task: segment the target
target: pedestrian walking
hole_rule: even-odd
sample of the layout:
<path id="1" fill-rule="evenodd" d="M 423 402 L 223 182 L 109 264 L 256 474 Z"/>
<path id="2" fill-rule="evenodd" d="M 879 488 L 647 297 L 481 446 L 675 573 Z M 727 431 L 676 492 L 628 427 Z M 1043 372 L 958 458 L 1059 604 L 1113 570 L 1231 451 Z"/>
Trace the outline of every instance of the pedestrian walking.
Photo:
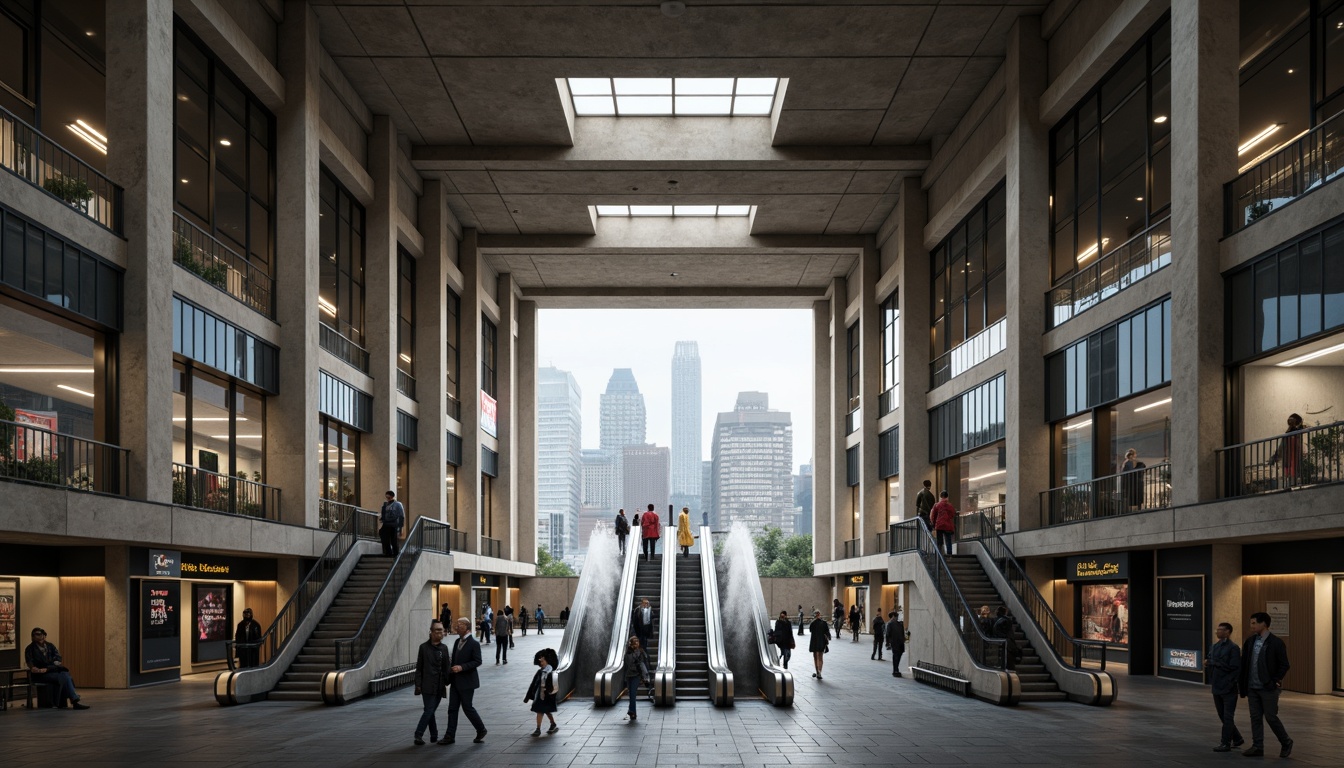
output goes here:
<path id="1" fill-rule="evenodd" d="M 550 724 L 547 734 L 555 734 L 559 729 L 553 715 L 557 710 L 558 689 L 554 677 L 554 671 L 559 662 L 555 649 L 547 648 L 537 652 L 534 657 L 534 665 L 539 666 L 523 702 L 533 702 L 530 710 L 536 714 L 536 727 L 531 736 L 536 737 L 541 736 L 541 724 L 544 715 L 549 720 Z"/>
<path id="2" fill-rule="evenodd" d="M 923 480 L 923 487 L 918 493 L 915 500 L 917 516 L 924 521 L 925 525 L 932 530 L 932 521 L 930 515 L 931 510 L 936 502 L 934 495 L 931 490 L 931 481 Z"/>
<path id="3" fill-rule="evenodd" d="M 644 560 L 649 561 L 656 555 L 657 544 L 660 537 L 660 523 L 658 515 L 654 510 L 654 504 L 650 503 L 647 510 L 640 518 L 640 524 L 642 531 L 642 544 Z"/>
<path id="4" fill-rule="evenodd" d="M 441 610 L 438 618 L 445 628 L 451 626 L 452 615 L 452 611 L 449 606 L 449 603 L 443 603 L 441 606 Z"/>
<path id="5" fill-rule="evenodd" d="M 538 604 L 534 614 L 534 618 L 536 623 L 537 633 L 539 635 L 544 634 L 545 613 L 540 604 Z"/>
<path id="6" fill-rule="evenodd" d="M 829 652 L 829 643 L 831 638 L 830 627 L 822 617 L 819 610 L 814 610 L 814 617 L 809 628 L 811 635 L 809 649 L 813 656 L 815 671 L 812 676 L 818 680 L 822 679 L 823 655 Z"/>
<path id="7" fill-rule="evenodd" d="M 502 610 L 495 613 L 494 632 L 496 643 L 496 665 L 501 664 L 501 656 L 503 665 L 508 663 L 507 654 L 510 647 L 510 639 L 512 624 L 510 616 Z"/>
<path id="8" fill-rule="evenodd" d="M 851 606 L 849 613 L 849 624 L 852 634 L 852 642 L 857 643 L 861 628 L 862 621 L 861 614 L 857 604 Z"/>
<path id="9" fill-rule="evenodd" d="M 641 648 L 647 650 L 657 621 L 657 616 L 651 607 L 650 601 L 645 597 L 639 606 L 634 609 L 631 622 L 633 633 L 640 641 Z"/>
<path id="10" fill-rule="evenodd" d="M 508 644 L 510 650 L 514 649 L 513 631 L 515 626 L 515 612 L 511 604 L 506 604 L 503 611 L 507 618 L 509 623 Z"/>
<path id="11" fill-rule="evenodd" d="M 645 654 L 637 636 L 632 635 L 629 639 L 624 657 L 623 674 L 625 690 L 628 700 L 628 713 L 626 719 L 633 724 L 637 719 L 636 705 L 638 697 L 638 688 L 641 681 L 647 686 L 652 686 L 652 680 Z"/>
<path id="12" fill-rule="evenodd" d="M 521 636 L 526 636 L 529 623 L 529 613 L 525 608 L 519 611 L 519 623 L 521 634 Z"/>
<path id="13" fill-rule="evenodd" d="M 1216 641 L 1209 650 L 1203 664 L 1209 675 L 1214 702 L 1221 724 L 1220 744 L 1212 749 L 1216 752 L 1228 752 L 1245 742 L 1235 723 L 1235 712 L 1237 704 L 1241 662 L 1241 650 L 1230 638 L 1234 628 L 1230 623 L 1224 622 L 1218 625 L 1215 631 Z"/>
<path id="14" fill-rule="evenodd" d="M 240 668 L 250 668 L 259 666 L 260 642 L 263 632 L 261 626 L 253 617 L 253 612 L 251 608 L 245 608 L 243 612 L 243 618 L 238 624 L 235 631 L 234 646 Z"/>
<path id="15" fill-rule="evenodd" d="M 982 605 L 978 610 L 976 618 L 982 630 L 983 634 L 987 637 L 993 636 L 993 631 L 994 617 L 988 605 Z"/>
<path id="16" fill-rule="evenodd" d="M 876 616 L 872 623 L 873 647 L 873 651 L 870 655 L 870 659 L 875 660 L 883 660 L 883 653 L 885 633 L 885 623 L 881 616 Z"/>
<path id="17" fill-rule="evenodd" d="M 488 604 L 483 604 L 482 609 L 482 617 L 479 626 L 479 639 L 482 644 L 490 644 L 493 624 L 493 612 Z"/>
<path id="18" fill-rule="evenodd" d="M 448 650 L 443 643 L 445 628 L 441 621 L 435 620 L 430 623 L 429 639 L 419 646 L 414 677 L 414 695 L 422 697 L 423 711 L 414 733 L 414 744 L 418 746 L 425 743 L 423 737 L 428 727 L 431 743 L 438 742 L 438 729 L 436 717 L 437 707 L 447 694 Z"/>
<path id="19" fill-rule="evenodd" d="M 934 505 L 930 513 L 937 538 L 939 547 L 943 549 L 946 556 L 952 556 L 956 516 L 956 511 L 949 499 L 947 491 L 941 491 L 938 503 Z"/>
<path id="20" fill-rule="evenodd" d="M 689 507 L 683 507 L 678 518 L 678 544 L 681 548 L 683 557 L 689 558 L 689 548 L 695 544 L 695 537 L 691 532 L 689 512 Z"/>
<path id="21" fill-rule="evenodd" d="M 893 668 L 892 676 L 898 678 L 902 677 L 900 670 L 900 663 L 905 650 L 906 634 L 904 624 L 899 618 L 899 614 L 896 609 L 888 613 L 889 620 L 885 628 L 885 639 L 886 647 L 891 651 Z"/>
<path id="22" fill-rule="evenodd" d="M 626 553 L 626 543 L 627 537 L 630 531 L 630 523 L 626 516 L 624 509 L 620 509 L 615 519 L 615 533 L 618 539 L 619 549 L 622 556 Z"/>
<path id="23" fill-rule="evenodd" d="M 781 610 L 775 624 L 772 636 L 772 642 L 778 647 L 783 668 L 787 669 L 795 643 L 792 633 L 792 627 L 786 610 Z"/>
<path id="24" fill-rule="evenodd" d="M 842 632 L 845 618 L 845 612 L 842 604 L 837 597 L 833 601 L 832 616 L 834 623 L 834 636 L 838 639 Z"/>
<path id="25" fill-rule="evenodd" d="M 1251 635 L 1242 646 L 1242 661 L 1239 676 L 1240 696 L 1248 699 L 1252 733 L 1252 747 L 1243 752 L 1243 756 L 1262 756 L 1264 752 L 1264 723 L 1268 722 L 1281 747 L 1280 757 L 1287 758 L 1292 753 L 1293 742 L 1278 716 L 1278 708 L 1283 679 L 1290 667 L 1285 642 L 1269 630 L 1273 619 L 1266 613 L 1258 612 L 1250 616 Z"/>
<path id="26" fill-rule="evenodd" d="M 449 656 L 448 693 L 448 719 L 446 731 L 439 744 L 444 747 L 454 743 L 460 708 L 476 731 L 475 743 L 482 743 L 488 731 L 473 704 L 474 693 L 480 686 L 478 670 L 482 663 L 481 645 L 471 636 L 471 622 L 465 618 L 458 618 L 454 626 L 457 637 Z"/>
<path id="27" fill-rule="evenodd" d="M 1283 488 L 1290 489 L 1301 482 L 1303 473 L 1303 436 L 1301 432 L 1305 426 L 1302 417 L 1296 413 L 1292 413 L 1287 418 L 1287 427 L 1280 445 L 1269 459 L 1270 464 L 1282 460 L 1283 482 Z"/>
<path id="28" fill-rule="evenodd" d="M 992 637 L 1005 639 L 1005 668 L 1011 670 L 1022 660 L 1022 653 L 1015 640 L 1014 634 L 1015 630 L 1014 623 L 1005 606 L 1000 606 L 996 612 L 996 617 L 992 629 Z"/>
<path id="29" fill-rule="evenodd" d="M 798 612 L 798 636 L 804 636 L 804 615 L 801 603 L 797 608 Z"/>
<path id="30" fill-rule="evenodd" d="M 396 500 L 394 491 L 390 490 L 385 493 L 385 501 L 380 510 L 380 526 L 379 533 L 384 556 L 395 557 L 398 553 L 399 536 L 405 520 L 405 513 L 403 505 Z"/>

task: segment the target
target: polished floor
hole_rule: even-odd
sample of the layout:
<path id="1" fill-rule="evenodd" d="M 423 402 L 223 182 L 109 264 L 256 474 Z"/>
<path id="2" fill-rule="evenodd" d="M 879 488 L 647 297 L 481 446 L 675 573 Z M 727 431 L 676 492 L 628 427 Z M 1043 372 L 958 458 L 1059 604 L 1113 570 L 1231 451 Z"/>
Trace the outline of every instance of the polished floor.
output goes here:
<path id="1" fill-rule="evenodd" d="M 684 702 L 671 709 L 653 709 L 643 701 L 637 725 L 624 722 L 625 706 L 597 710 L 588 700 L 563 703 L 557 716 L 562 730 L 553 736 L 531 737 L 534 720 L 522 699 L 534 669 L 528 665 L 537 648 L 559 645 L 561 632 L 517 638 L 510 665 L 495 667 L 490 645 L 476 702 L 490 732 L 484 745 L 471 744 L 471 727 L 463 718 L 455 746 L 412 745 L 412 733 L 421 707 L 409 688 L 342 707 L 266 702 L 221 709 L 211 698 L 210 676 L 197 676 L 181 683 L 131 691 L 85 691 L 89 711 L 27 710 L 20 706 L 0 713 L 0 766 L 100 766 L 389 765 L 428 761 L 473 767 L 627 765 L 649 768 L 668 765 L 888 765 L 917 764 L 1138 766 L 1252 764 L 1238 754 L 1213 754 L 1219 731 L 1206 687 L 1146 678 L 1121 678 L 1121 700 L 1107 709 L 1056 703 L 1002 708 L 890 677 L 890 662 L 869 661 L 871 643 L 840 641 L 826 657 L 824 681 L 812 679 L 810 659 L 798 658 L 797 701 L 792 709 L 773 708 L 758 701 L 741 701 L 730 709 L 716 709 L 707 702 Z M 1297 743 L 1291 760 L 1302 765 L 1340 765 L 1344 749 L 1344 698 L 1285 694 L 1280 716 Z M 1237 721 L 1249 738 L 1249 723 L 1243 700 Z M 1277 761 L 1278 745 L 1268 733 L 1268 760 Z"/>

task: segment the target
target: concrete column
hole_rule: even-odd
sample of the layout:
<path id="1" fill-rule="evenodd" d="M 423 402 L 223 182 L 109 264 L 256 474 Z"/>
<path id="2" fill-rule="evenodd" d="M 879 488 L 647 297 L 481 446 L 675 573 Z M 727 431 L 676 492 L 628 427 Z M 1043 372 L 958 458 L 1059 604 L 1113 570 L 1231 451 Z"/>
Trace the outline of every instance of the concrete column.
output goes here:
<path id="1" fill-rule="evenodd" d="M 1049 487 L 1049 433 L 1045 420 L 1045 383 L 1042 333 L 1045 294 L 1049 287 L 1049 144 L 1047 128 L 1039 120 L 1039 101 L 1047 83 L 1046 46 L 1040 35 L 1039 17 L 1019 17 L 1009 34 L 1008 49 L 1004 67 L 1007 136 L 1006 179 L 1007 334 L 1005 400 L 1008 455 L 1006 530 L 1023 530 L 1041 526 L 1039 493 Z"/>
<path id="2" fill-rule="evenodd" d="M 849 299 L 845 278 L 833 278 L 830 293 L 830 317 L 831 399 L 830 404 L 831 418 L 827 426 L 832 442 L 833 477 L 829 491 L 832 497 L 832 559 L 841 559 L 844 555 L 844 542 L 852 538 L 855 530 L 854 509 L 847 480 L 847 446 L 846 419 L 849 409 L 847 386 L 847 326 L 845 316 Z"/>
<path id="3" fill-rule="evenodd" d="M 830 326 L 831 322 L 830 301 L 817 301 L 813 303 L 814 333 L 813 395 L 814 399 L 813 423 L 813 508 L 810 512 L 813 516 L 814 563 L 826 562 L 834 559 L 834 528 L 832 524 L 833 506 L 831 495 L 831 481 L 835 460 L 832 454 L 832 406 Z"/>
<path id="4" fill-rule="evenodd" d="M 463 460 L 458 472 L 459 517 L 468 541 L 468 550 L 473 553 L 480 553 L 479 538 L 481 531 L 481 435 L 479 410 L 481 377 L 481 315 L 480 256 L 476 229 L 465 229 L 459 252 L 459 263 L 464 282 L 460 305 L 461 317 L 461 377 L 459 389 L 463 448 Z"/>
<path id="5" fill-rule="evenodd" d="M 516 534 L 517 548 L 512 559 L 526 563 L 534 563 L 536 558 L 537 462 L 537 304 L 533 301 L 519 301 L 517 311 L 518 336 L 517 341 L 516 386 L 515 406 L 511 411 L 515 416 L 514 445 L 512 466 L 516 479 Z"/>
<path id="6" fill-rule="evenodd" d="M 267 400 L 267 479 L 282 489 L 282 521 L 315 527 L 318 523 L 317 501 L 320 497 L 318 455 L 318 349 L 319 223 L 320 47 L 317 18 L 305 2 L 289 0 L 280 30 L 279 67 L 286 84 L 286 101 L 277 115 L 277 198 L 285 202 L 276 211 L 277 258 L 276 271 L 277 312 L 280 334 L 279 394 Z"/>
<path id="7" fill-rule="evenodd" d="M 497 375 L 499 476 L 496 480 L 493 508 L 487 512 L 492 515 L 494 538 L 503 541 L 501 556 L 513 560 L 517 555 L 519 510 L 516 505 L 518 478 L 519 474 L 515 465 L 518 442 L 517 404 L 518 380 L 516 355 L 518 347 L 516 336 L 518 304 L 516 284 L 511 274 L 503 272 L 497 279 L 497 295 L 500 312 L 497 341 L 498 368 Z"/>
<path id="8" fill-rule="evenodd" d="M 418 450 L 411 455 L 411 475 L 413 479 L 408 494 L 408 526 L 421 516 L 445 522 L 446 490 L 445 484 L 447 407 L 444 392 L 447 342 L 446 301 L 450 249 L 455 250 L 456 243 L 449 233 L 447 199 L 443 179 L 425 180 L 419 207 L 420 229 L 425 241 L 424 253 L 416 263 L 415 367 L 417 382 L 419 433 Z"/>
<path id="9" fill-rule="evenodd" d="M 1173 291 L 1171 327 L 1172 411 L 1171 481 L 1174 505 L 1191 504 L 1216 498 L 1216 467 L 1214 450 L 1224 445 L 1223 283 L 1219 270 L 1219 242 L 1223 229 L 1223 184 L 1237 175 L 1237 124 L 1227 116 L 1238 114 L 1239 17 L 1218 0 L 1191 0 L 1172 5 L 1172 39 L 1182 43 L 1172 47 L 1172 93 L 1181 96 L 1172 100 L 1172 284 L 1181 288 Z"/>
<path id="10" fill-rule="evenodd" d="M 914 499 L 924 480 L 933 480 L 933 468 L 929 461 L 928 405 L 931 293 L 930 257 L 923 243 L 923 233 L 927 220 L 927 200 L 919 177 L 908 176 L 902 179 L 895 214 L 898 229 L 892 238 L 898 251 L 897 263 L 899 296 L 898 363 L 900 379 L 898 398 L 899 421 L 900 485 L 898 508 L 903 519 L 915 516 Z"/>
<path id="11" fill-rule="evenodd" d="M 104 572 L 105 582 L 103 636 L 104 660 L 104 688 L 129 688 L 129 634 L 137 629 L 127 626 L 130 607 L 131 594 L 129 576 L 129 546 L 106 546 L 104 550 Z"/>
<path id="12" fill-rule="evenodd" d="M 107 17 L 107 121 L 109 153 L 107 163 L 109 177 L 124 188 L 124 218 L 128 267 L 124 281 L 124 330 L 119 339 L 119 383 L 116 407 L 120 416 L 120 444 L 130 451 L 130 496 L 158 502 L 171 502 L 172 426 L 171 418 L 172 308 L 173 167 L 169 161 L 173 151 L 173 9 L 171 0 L 148 0 L 144 3 L 110 8 Z"/>
<path id="13" fill-rule="evenodd" d="M 869 245 L 863 249 L 859 267 L 851 277 L 851 284 L 859 295 L 860 351 L 860 451 L 861 459 L 860 516 L 858 523 L 859 552 L 864 555 L 876 553 L 877 532 L 887 530 L 886 480 L 881 479 L 878 423 L 879 399 L 882 388 L 881 324 L 876 294 L 876 285 L 881 273 L 879 254 L 875 246 Z"/>
<path id="14" fill-rule="evenodd" d="M 1221 622 L 1230 622 L 1234 628 L 1234 638 L 1239 635 L 1248 614 L 1243 612 L 1245 608 L 1242 598 L 1242 546 L 1238 544 L 1212 544 L 1212 569 L 1210 585 L 1212 609 L 1212 622 L 1214 626 Z"/>
<path id="15" fill-rule="evenodd" d="M 395 488 L 397 442 L 396 435 L 397 391 L 396 387 L 398 310 L 397 191 L 398 187 L 396 129 L 390 118 L 384 115 L 374 115 L 374 131 L 368 141 L 369 170 L 374 183 L 374 201 L 366 210 L 364 282 L 365 302 L 365 339 L 370 361 L 369 373 L 373 382 L 372 433 L 361 436 L 360 474 L 362 506 L 376 510 L 383 501 L 385 491 Z"/>

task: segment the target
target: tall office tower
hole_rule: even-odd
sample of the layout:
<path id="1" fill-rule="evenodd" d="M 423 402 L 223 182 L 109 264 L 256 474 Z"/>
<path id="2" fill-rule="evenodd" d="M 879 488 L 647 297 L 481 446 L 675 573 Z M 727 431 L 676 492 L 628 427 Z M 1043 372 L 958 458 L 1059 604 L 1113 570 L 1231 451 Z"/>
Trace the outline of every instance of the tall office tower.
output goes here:
<path id="1" fill-rule="evenodd" d="M 583 490 L 579 529 L 579 551 L 586 551 L 592 531 L 601 520 L 614 520 L 616 511 L 619 507 L 620 483 L 617 473 L 618 462 L 611 452 L 598 449 L 582 449 L 581 456 L 583 479 Z"/>
<path id="2" fill-rule="evenodd" d="M 691 509 L 695 524 L 699 525 L 702 473 L 700 465 L 702 452 L 701 433 L 702 414 L 701 393 L 701 364 L 696 341 L 677 341 L 672 362 L 671 401 L 671 479 L 672 503 L 677 510 L 687 506 Z"/>
<path id="3" fill-rule="evenodd" d="M 670 501 L 670 448 L 651 445 L 626 446 L 623 450 L 623 478 L 622 505 L 627 511 L 627 515 L 632 517 L 635 511 L 644 511 L 651 502 L 666 525 L 667 507 Z"/>
<path id="4" fill-rule="evenodd" d="M 713 530 L 718 530 L 713 482 L 713 462 L 709 460 L 701 460 L 701 519 L 702 523 L 712 526 Z"/>
<path id="5" fill-rule="evenodd" d="M 740 392 L 733 412 L 718 413 L 712 444 L 712 469 L 717 527 L 724 530 L 734 522 L 744 522 L 755 535 L 761 533 L 767 526 L 778 527 L 787 535 L 795 533 L 795 520 L 792 475 L 792 429 L 790 413 L 768 410 L 768 394 L 761 392 Z"/>
<path id="6" fill-rule="evenodd" d="M 551 554 L 559 560 L 578 547 L 578 518 L 582 500 L 581 426 L 581 391 L 572 373 L 544 366 L 537 373 L 537 515 L 560 514 L 564 523 L 551 526 L 551 539 L 559 548 L 552 547 Z"/>
<path id="7" fill-rule="evenodd" d="M 628 368 L 613 369 L 605 391 L 600 397 L 600 424 L 599 447 L 603 450 L 611 452 L 616 461 L 616 476 L 619 488 L 622 477 L 622 449 L 628 445 L 644 445 L 646 436 L 647 415 L 643 396 L 640 392 L 632 371 Z"/>
<path id="8" fill-rule="evenodd" d="M 793 488 L 795 512 L 797 520 L 796 529 L 796 534 L 809 534 L 813 532 L 813 468 L 812 463 L 799 465 L 799 472 L 793 476 Z"/>

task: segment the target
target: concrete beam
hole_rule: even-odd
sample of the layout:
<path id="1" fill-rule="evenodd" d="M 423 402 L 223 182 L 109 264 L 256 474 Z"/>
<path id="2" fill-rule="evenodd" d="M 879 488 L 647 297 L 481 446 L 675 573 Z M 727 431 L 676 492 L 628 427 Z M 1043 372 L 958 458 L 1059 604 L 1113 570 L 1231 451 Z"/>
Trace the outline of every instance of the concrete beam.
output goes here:
<path id="1" fill-rule="evenodd" d="M 217 0 L 174 0 L 173 12 L 183 20 L 263 104 L 272 111 L 280 111 L 286 99 L 285 80 L 277 69 Z"/>
<path id="2" fill-rule="evenodd" d="M 414 147 L 411 162 L 420 171 L 491 170 L 640 170 L 652 168 L 702 168 L 709 166 L 716 170 L 774 169 L 785 164 L 798 169 L 829 169 L 921 171 L 929 164 L 932 154 L 929 144 L 881 146 L 770 146 L 768 142 L 708 140 L 694 121 L 652 118 L 645 120 L 624 120 L 621 130 L 638 131 L 637 138 L 617 136 L 617 129 L 594 133 L 595 137 L 572 146 L 490 146 L 426 145 Z M 744 123 L 731 123 L 724 130 L 730 133 Z M 585 118 L 585 131 L 589 121 L 604 122 L 599 118 Z M 716 121 L 714 131 L 718 132 L 723 124 Z M 679 139 L 687 130 L 695 133 Z"/>

